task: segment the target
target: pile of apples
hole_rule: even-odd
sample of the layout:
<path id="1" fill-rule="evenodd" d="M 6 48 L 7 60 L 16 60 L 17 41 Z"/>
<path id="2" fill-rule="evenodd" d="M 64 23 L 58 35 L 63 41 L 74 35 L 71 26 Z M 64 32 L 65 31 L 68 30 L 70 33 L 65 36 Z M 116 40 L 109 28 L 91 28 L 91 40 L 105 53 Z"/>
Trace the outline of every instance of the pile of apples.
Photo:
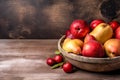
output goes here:
<path id="1" fill-rule="evenodd" d="M 62 47 L 66 52 L 75 54 L 84 56 L 89 57 L 101 58 L 108 57 L 112 58 L 118 56 L 120 56 L 120 25 L 117 21 L 105 22 L 104 20 L 98 19 L 96 19 L 92 21 L 88 24 L 85 20 L 74 20 L 70 25 L 69 29 L 66 31 L 65 36 L 64 43 L 63 41 Z"/>

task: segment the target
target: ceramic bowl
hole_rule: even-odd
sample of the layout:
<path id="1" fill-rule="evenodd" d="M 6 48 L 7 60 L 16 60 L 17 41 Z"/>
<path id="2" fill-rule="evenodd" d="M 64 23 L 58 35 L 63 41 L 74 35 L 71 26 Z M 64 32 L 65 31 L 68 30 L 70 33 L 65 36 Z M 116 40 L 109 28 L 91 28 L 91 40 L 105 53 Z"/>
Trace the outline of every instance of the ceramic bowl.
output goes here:
<path id="1" fill-rule="evenodd" d="M 101 72 L 106 72 L 115 70 L 120 69 L 120 56 L 113 58 L 108 58 L 110 57 L 104 58 L 97 58 L 87 57 L 71 53 L 69 53 L 64 50 L 63 50 L 61 46 L 65 38 L 65 36 L 63 36 L 59 39 L 58 44 L 58 48 L 59 50 L 65 58 L 65 59 L 71 63 L 75 66 L 79 68 L 79 69 L 88 70 L 86 71 Z"/>

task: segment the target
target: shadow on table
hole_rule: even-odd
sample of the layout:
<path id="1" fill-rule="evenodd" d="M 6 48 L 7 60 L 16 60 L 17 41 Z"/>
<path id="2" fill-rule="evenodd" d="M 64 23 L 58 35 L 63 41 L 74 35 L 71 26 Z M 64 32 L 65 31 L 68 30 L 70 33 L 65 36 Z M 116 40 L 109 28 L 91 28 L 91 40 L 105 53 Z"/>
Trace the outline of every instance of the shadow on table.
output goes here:
<path id="1" fill-rule="evenodd" d="M 116 75 L 120 75 L 120 69 L 114 70 L 114 71 L 102 72 L 96 72 L 88 71 L 77 68 L 76 68 L 74 72 L 76 72 L 80 70 L 81 71 L 87 73 L 97 74 L 100 75 L 98 74 L 103 75 L 112 75 L 112 76 Z"/>
<path id="2" fill-rule="evenodd" d="M 120 69 L 116 70 L 107 72 L 102 72 L 99 74 L 111 75 L 120 75 Z"/>

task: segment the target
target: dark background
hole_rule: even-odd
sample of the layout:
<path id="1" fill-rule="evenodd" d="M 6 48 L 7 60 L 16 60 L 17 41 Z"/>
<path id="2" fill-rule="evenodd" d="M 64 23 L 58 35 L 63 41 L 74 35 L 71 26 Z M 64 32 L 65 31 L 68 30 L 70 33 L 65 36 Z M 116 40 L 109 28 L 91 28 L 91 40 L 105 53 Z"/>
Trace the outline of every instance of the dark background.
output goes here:
<path id="1" fill-rule="evenodd" d="M 81 19 L 85 20 L 89 23 L 94 19 L 102 19 L 106 21 L 107 22 L 113 20 L 117 20 L 119 23 L 120 19 L 120 15 L 119 17 L 120 10 L 119 12 L 120 6 L 120 1 L 118 0 L 0 0 L 0 38 L 3 39 L 47 39 L 60 38 L 65 32 L 69 27 L 71 22 L 76 19 Z"/>

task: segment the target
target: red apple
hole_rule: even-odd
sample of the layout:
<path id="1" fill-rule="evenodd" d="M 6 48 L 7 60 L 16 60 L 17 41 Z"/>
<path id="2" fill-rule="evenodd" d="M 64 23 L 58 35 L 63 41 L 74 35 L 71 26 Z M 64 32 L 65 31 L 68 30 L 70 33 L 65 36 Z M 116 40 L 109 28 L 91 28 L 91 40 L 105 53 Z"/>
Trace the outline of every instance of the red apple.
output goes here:
<path id="1" fill-rule="evenodd" d="M 119 25 L 120 24 L 116 21 L 113 21 L 109 22 L 109 23 L 113 30 L 117 29 L 117 28 Z"/>
<path id="2" fill-rule="evenodd" d="M 75 39 L 73 38 L 75 37 L 71 34 L 70 30 L 67 30 L 65 34 L 65 38 Z"/>
<path id="3" fill-rule="evenodd" d="M 87 35 L 86 34 L 90 32 L 90 29 L 86 22 L 87 21 L 81 20 L 74 20 L 70 26 L 70 31 L 71 33 L 74 37 L 80 39 L 78 38 L 83 38 Z"/>
<path id="4" fill-rule="evenodd" d="M 96 40 L 94 36 L 89 34 L 87 34 L 84 39 L 84 43 L 85 43 L 91 40 Z"/>
<path id="5" fill-rule="evenodd" d="M 92 29 L 93 29 L 99 24 L 105 22 L 104 20 L 100 19 L 96 19 L 94 20 L 90 23 L 91 30 Z"/>
<path id="6" fill-rule="evenodd" d="M 120 25 L 115 31 L 115 38 L 120 39 Z"/>
<path id="7" fill-rule="evenodd" d="M 105 53 L 104 54 L 104 49 L 102 45 L 102 44 L 95 40 L 91 40 L 87 42 L 83 45 L 82 55 L 88 57 L 98 57 L 99 58 L 104 57 Z"/>

